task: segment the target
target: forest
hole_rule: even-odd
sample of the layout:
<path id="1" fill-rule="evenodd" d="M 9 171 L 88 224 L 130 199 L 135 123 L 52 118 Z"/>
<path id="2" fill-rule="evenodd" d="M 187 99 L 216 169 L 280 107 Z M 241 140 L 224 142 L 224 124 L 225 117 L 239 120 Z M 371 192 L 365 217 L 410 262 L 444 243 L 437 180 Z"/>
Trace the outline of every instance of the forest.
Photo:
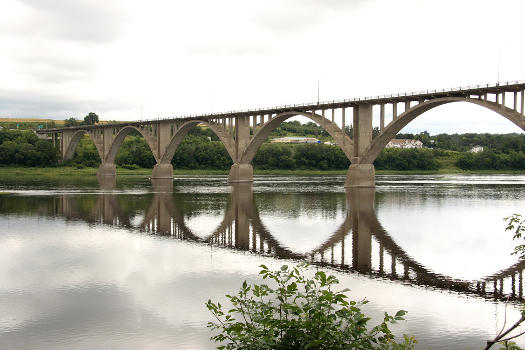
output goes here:
<path id="1" fill-rule="evenodd" d="M 408 149 L 388 148 L 384 149 L 374 163 L 377 170 L 437 170 L 451 165 L 464 170 L 525 170 L 525 139 L 523 134 L 442 134 L 431 136 L 426 132 L 416 134 L 398 134 L 396 138 L 417 139 L 422 141 L 425 148 L 419 149 Z M 0 129 L 0 166 L 38 166 L 43 167 L 67 165 L 78 167 L 97 167 L 100 163 L 100 158 L 93 142 L 86 135 L 79 143 L 72 159 L 61 164 L 59 151 L 52 145 L 51 140 L 40 140 L 31 130 L 14 130 Z M 346 170 L 350 163 L 338 145 L 316 144 L 276 144 L 267 142 L 261 146 L 252 163 L 255 169 L 266 170 Z M 173 158 L 172 162 L 174 169 L 213 169 L 228 170 L 233 163 L 225 148 L 211 129 L 203 127 L 194 127 L 182 141 Z M 127 135 L 114 162 L 119 166 L 127 169 L 152 168 L 155 163 L 154 157 L 142 136 L 138 132 Z M 301 124 L 297 121 L 283 122 L 269 137 L 296 136 L 316 137 L 324 141 L 332 141 L 331 137 L 321 127 L 314 123 Z M 484 147 L 484 152 L 473 153 L 469 150 L 476 145 Z M 347 132 L 351 134 L 351 128 L 347 126 Z"/>

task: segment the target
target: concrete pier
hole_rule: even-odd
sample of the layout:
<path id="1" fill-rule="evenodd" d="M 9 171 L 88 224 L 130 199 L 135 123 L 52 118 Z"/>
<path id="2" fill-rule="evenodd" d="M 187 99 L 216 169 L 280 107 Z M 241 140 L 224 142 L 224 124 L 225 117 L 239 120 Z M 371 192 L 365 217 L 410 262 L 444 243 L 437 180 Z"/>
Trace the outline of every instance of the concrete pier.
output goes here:
<path id="1" fill-rule="evenodd" d="M 253 168 L 251 164 L 232 164 L 228 178 L 228 183 L 234 183 L 253 182 Z"/>
<path id="2" fill-rule="evenodd" d="M 375 187 L 375 168 L 373 164 L 351 164 L 348 170 L 344 188 L 366 188 Z"/>
<path id="3" fill-rule="evenodd" d="M 156 164 L 152 172 L 151 178 L 154 179 L 173 179 L 173 168 L 172 164 L 164 164 L 160 163 L 162 164 Z"/>
<path id="4" fill-rule="evenodd" d="M 116 166 L 117 165 L 113 164 L 104 163 L 100 165 L 97 172 L 97 176 L 116 176 Z"/>

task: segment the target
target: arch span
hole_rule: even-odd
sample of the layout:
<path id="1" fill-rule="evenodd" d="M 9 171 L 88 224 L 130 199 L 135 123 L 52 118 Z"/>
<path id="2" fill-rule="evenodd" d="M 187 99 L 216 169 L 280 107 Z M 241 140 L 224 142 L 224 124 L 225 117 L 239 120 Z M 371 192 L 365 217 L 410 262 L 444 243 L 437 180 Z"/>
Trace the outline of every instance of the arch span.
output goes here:
<path id="1" fill-rule="evenodd" d="M 350 161 L 353 156 L 353 141 L 334 123 L 319 114 L 296 111 L 291 111 L 289 112 L 284 112 L 277 115 L 262 126 L 255 134 L 252 139 L 243 152 L 241 157 L 239 163 L 248 164 L 253 160 L 257 151 L 266 140 L 272 131 L 278 127 L 282 123 L 288 119 L 295 116 L 303 116 L 320 125 L 336 142 Z"/>
<path id="2" fill-rule="evenodd" d="M 157 155 L 148 138 L 140 129 L 134 126 L 129 125 L 119 130 L 112 142 L 110 147 L 106 155 L 103 164 L 114 164 L 115 159 L 122 144 L 126 136 L 135 130 L 139 132 L 143 137 L 151 151 L 157 162 L 158 162 Z"/>
<path id="3" fill-rule="evenodd" d="M 466 102 L 475 104 L 489 109 L 501 115 L 516 125 L 521 129 L 525 131 L 525 118 L 520 114 L 514 110 L 491 101 L 467 98 L 455 97 L 445 97 L 423 102 L 409 109 L 400 115 L 387 126 L 373 141 L 368 152 L 361 158 L 361 163 L 370 164 L 375 160 L 386 146 L 390 140 L 394 138 L 403 128 L 420 115 L 436 107 L 450 103 L 457 102 Z"/>
<path id="4" fill-rule="evenodd" d="M 80 129 L 80 130 L 75 131 L 75 132 L 70 138 L 69 143 L 67 143 L 66 148 L 64 151 L 63 156 L 63 161 L 71 160 L 77 147 L 80 141 L 84 135 L 85 134 L 89 135 L 89 136 L 95 147 L 96 148 L 101 161 L 103 160 L 103 157 L 100 150 L 92 136 L 87 130 Z"/>
<path id="5" fill-rule="evenodd" d="M 235 161 L 235 151 L 231 144 L 230 140 L 226 134 L 226 132 L 216 125 L 204 120 L 192 120 L 185 123 L 178 128 L 169 143 L 160 159 L 157 163 L 164 164 L 170 164 L 178 147 L 184 138 L 188 133 L 191 129 L 199 124 L 203 124 L 210 128 L 218 137 L 225 147 L 232 160 Z"/>

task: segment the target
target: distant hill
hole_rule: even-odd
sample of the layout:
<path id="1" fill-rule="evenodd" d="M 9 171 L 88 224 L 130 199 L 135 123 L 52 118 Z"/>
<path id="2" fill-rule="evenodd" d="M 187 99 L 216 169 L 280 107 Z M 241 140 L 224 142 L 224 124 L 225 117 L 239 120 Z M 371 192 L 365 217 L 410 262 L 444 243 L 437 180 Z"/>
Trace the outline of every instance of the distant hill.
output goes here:
<path id="1" fill-rule="evenodd" d="M 49 123 L 53 122 L 57 125 L 62 125 L 64 124 L 64 120 L 45 119 L 37 118 L 0 118 L 0 123 Z"/>

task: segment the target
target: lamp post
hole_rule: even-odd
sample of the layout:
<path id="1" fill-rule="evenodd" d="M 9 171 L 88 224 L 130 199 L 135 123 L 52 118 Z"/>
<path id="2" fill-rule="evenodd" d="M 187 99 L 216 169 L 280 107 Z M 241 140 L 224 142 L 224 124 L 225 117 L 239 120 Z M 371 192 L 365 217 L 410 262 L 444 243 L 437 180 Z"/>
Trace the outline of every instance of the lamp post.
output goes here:
<path id="1" fill-rule="evenodd" d="M 318 106 L 320 101 L 319 100 L 319 78 L 317 81 L 317 104 Z"/>

